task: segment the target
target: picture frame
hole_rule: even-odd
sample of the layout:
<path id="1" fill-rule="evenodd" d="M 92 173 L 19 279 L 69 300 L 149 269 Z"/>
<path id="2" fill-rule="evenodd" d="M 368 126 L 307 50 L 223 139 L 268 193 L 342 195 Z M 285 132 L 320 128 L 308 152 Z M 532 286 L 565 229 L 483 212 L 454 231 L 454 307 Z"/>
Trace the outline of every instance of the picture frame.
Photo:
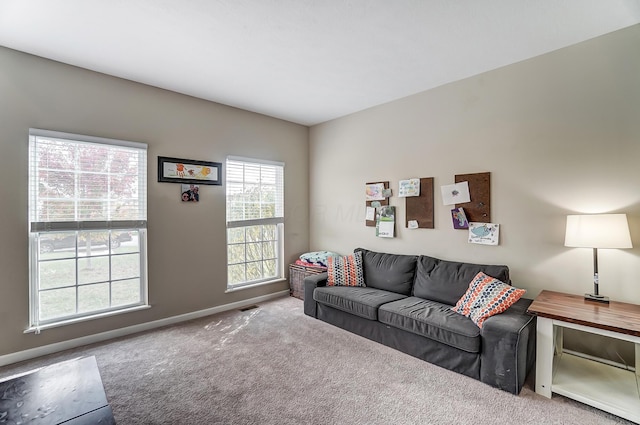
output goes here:
<path id="1" fill-rule="evenodd" d="M 158 182 L 189 184 L 216 185 L 222 185 L 222 164 L 218 162 L 195 160 L 188 159 L 158 156 Z"/>
<path id="2" fill-rule="evenodd" d="M 181 202 L 199 202 L 200 195 L 199 192 L 199 184 L 181 184 Z"/>

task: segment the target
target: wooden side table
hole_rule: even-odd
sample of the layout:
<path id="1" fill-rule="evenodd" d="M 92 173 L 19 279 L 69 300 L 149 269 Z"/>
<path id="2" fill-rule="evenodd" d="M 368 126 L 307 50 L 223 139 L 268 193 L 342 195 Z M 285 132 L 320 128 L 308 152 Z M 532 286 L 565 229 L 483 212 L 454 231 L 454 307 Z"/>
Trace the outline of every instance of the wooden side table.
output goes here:
<path id="1" fill-rule="evenodd" d="M 549 398 L 555 393 L 568 397 L 640 424 L 640 305 L 612 301 L 606 304 L 585 300 L 583 296 L 567 294 L 544 290 L 529 307 L 528 312 L 537 316 L 536 377 L 535 389 L 537 393 Z M 619 368 L 593 358 L 564 352 L 562 342 L 562 332 L 564 328 L 569 328 L 631 342 L 635 344 L 635 370 Z"/>

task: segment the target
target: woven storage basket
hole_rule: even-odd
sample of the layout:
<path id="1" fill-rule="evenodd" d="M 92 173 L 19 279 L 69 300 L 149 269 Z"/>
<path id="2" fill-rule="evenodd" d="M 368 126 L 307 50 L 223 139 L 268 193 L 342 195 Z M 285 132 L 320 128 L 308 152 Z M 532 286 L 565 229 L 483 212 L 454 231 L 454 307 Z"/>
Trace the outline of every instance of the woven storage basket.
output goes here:
<path id="1" fill-rule="evenodd" d="M 312 275 L 319 274 L 327 271 L 327 269 L 323 267 L 313 267 L 303 266 L 296 264 L 289 264 L 289 272 L 290 294 L 292 296 L 304 300 L 304 281 L 305 277 Z"/>

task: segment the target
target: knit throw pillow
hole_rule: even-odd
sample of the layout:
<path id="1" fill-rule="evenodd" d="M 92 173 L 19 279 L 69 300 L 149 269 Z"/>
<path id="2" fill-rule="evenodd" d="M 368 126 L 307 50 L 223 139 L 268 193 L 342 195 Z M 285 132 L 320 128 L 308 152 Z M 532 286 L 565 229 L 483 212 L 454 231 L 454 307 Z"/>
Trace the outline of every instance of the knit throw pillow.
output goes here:
<path id="1" fill-rule="evenodd" d="M 481 329 L 484 322 L 487 318 L 503 312 L 521 298 L 527 290 L 515 288 L 481 272 L 480 271 L 471 282 L 467 291 L 458 301 L 452 310 L 470 318 Z"/>
<path id="2" fill-rule="evenodd" d="M 327 286 L 366 286 L 364 282 L 362 262 L 362 253 L 359 251 L 350 255 L 338 257 L 338 256 L 327 258 L 327 274 L 328 272 Z"/>

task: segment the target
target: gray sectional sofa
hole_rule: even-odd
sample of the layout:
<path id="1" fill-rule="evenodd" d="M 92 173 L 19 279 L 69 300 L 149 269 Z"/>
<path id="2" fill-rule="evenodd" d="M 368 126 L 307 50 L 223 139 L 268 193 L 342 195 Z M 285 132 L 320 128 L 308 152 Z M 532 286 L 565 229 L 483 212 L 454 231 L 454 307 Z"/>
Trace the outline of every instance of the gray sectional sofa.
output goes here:
<path id="1" fill-rule="evenodd" d="M 305 277 L 304 312 L 308 315 L 437 365 L 479 380 L 494 387 L 516 394 L 520 391 L 535 359 L 535 318 L 525 313 L 532 300 L 522 298 L 502 313 L 488 318 L 480 328 L 470 319 L 450 309 L 460 299 L 477 273 L 482 272 L 511 285 L 508 266 L 474 264 L 448 261 L 422 255 L 416 256 L 381 253 L 359 248 L 362 253 L 364 278 L 366 287 L 326 286 L 327 273 Z"/>

